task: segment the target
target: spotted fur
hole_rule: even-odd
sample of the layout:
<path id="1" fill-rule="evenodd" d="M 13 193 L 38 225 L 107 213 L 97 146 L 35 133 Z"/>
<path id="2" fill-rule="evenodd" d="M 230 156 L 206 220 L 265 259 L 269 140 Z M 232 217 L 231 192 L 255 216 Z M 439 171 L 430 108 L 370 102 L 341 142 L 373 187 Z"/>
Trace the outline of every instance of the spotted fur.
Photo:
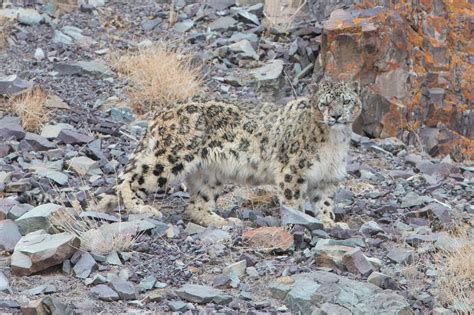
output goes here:
<path id="1" fill-rule="evenodd" d="M 135 213 L 150 212 L 162 216 L 157 209 L 144 204 L 143 197 L 158 190 L 165 191 L 169 185 L 184 181 L 191 197 L 186 212 L 191 221 L 204 225 L 223 225 L 227 222 L 213 211 L 224 183 L 248 184 L 252 185 L 273 184 L 278 188 L 278 196 L 281 203 L 303 211 L 304 199 L 308 198 L 323 223 L 330 225 L 333 221 L 333 204 L 332 197 L 337 185 L 346 175 L 345 167 L 351 131 L 351 124 L 360 113 L 361 105 L 357 89 L 352 84 L 341 82 L 329 82 L 320 84 L 317 91 L 309 98 L 301 98 L 282 106 L 268 103 L 257 106 L 242 104 L 230 104 L 213 101 L 203 103 L 193 102 L 171 106 L 158 113 L 152 122 L 146 134 L 121 175 L 116 189 L 126 209 Z M 111 201 L 106 198 L 102 202 Z"/>

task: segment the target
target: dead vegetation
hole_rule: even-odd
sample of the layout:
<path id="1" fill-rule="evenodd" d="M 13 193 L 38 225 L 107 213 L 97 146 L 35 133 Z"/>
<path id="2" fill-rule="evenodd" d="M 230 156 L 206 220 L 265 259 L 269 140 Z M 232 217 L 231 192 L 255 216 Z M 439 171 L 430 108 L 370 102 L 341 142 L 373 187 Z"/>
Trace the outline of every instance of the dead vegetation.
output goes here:
<path id="1" fill-rule="evenodd" d="M 11 20 L 3 16 L 0 16 L 0 51 L 6 48 L 8 44 L 8 43 L 7 39 L 11 29 L 12 25 L 12 24 Z"/>
<path id="2" fill-rule="evenodd" d="M 126 76 L 129 80 L 129 85 L 126 91 L 132 102 L 139 105 L 139 110 L 145 111 L 149 111 L 166 105 L 185 101 L 202 91 L 203 87 L 203 80 L 200 67 L 192 64 L 192 56 L 183 54 L 170 48 L 165 44 L 161 43 L 151 47 L 140 49 L 138 51 L 123 54 L 119 52 L 112 53 L 109 58 L 112 67 L 121 74 Z"/>
<path id="3" fill-rule="evenodd" d="M 10 100 L 10 107 L 13 113 L 21 118 L 23 128 L 30 132 L 38 132 L 48 120 L 49 116 L 49 111 L 45 106 L 48 98 L 47 94 L 39 88 L 35 88 L 15 97 Z"/>
<path id="4" fill-rule="evenodd" d="M 439 251 L 434 257 L 434 263 L 438 273 L 436 280 L 436 295 L 440 303 L 444 305 L 455 305 L 462 310 L 467 312 L 474 309 L 474 240 L 465 233 L 457 237 L 452 250 L 447 250 Z"/>
<path id="5" fill-rule="evenodd" d="M 57 211 L 50 220 L 52 225 L 59 231 L 63 232 L 67 232 L 79 238 L 81 242 L 81 249 L 87 251 L 103 255 L 107 255 L 113 252 L 120 252 L 129 250 L 139 236 L 136 229 L 124 226 L 124 228 L 113 230 L 106 230 L 101 228 L 102 224 L 98 221 L 86 216 L 81 216 L 81 211 L 69 208 L 69 210 Z"/>
<path id="6" fill-rule="evenodd" d="M 303 10 L 306 6 L 308 0 L 266 0 L 265 5 L 264 14 L 267 27 L 276 29 L 283 32 L 287 32 L 293 25 L 297 17 L 302 14 Z"/>

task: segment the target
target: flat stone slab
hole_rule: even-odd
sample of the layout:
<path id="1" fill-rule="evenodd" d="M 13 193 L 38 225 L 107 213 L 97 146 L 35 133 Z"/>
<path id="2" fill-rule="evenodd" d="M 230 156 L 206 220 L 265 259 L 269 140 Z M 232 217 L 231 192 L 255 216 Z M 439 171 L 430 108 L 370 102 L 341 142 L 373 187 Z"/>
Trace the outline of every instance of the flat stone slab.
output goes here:
<path id="1" fill-rule="evenodd" d="M 323 308 L 329 307 L 326 303 L 331 303 L 333 308 L 341 307 L 352 311 L 352 314 L 374 314 L 374 310 L 383 310 L 383 314 L 413 314 L 409 305 L 405 298 L 390 290 L 384 290 L 370 283 L 356 281 L 331 273 L 323 271 L 317 271 L 315 272 L 303 273 L 288 277 L 280 277 L 270 282 L 269 287 L 271 293 L 274 298 L 281 300 L 288 307 L 291 312 L 306 314 L 318 313 Z"/>
<path id="2" fill-rule="evenodd" d="M 222 298 L 229 298 L 231 302 L 232 298 L 219 289 L 214 288 L 210 286 L 204 285 L 190 284 L 186 284 L 180 288 L 176 290 L 176 294 L 180 297 L 190 302 L 203 304 L 212 302 L 222 304 L 217 302 L 221 302 Z"/>
<path id="3" fill-rule="evenodd" d="M 23 276 L 27 276 L 46 269 L 52 266 L 60 264 L 65 260 L 70 258 L 80 245 L 80 240 L 75 236 L 68 233 L 52 234 L 47 234 L 43 229 L 29 234 L 21 238 L 16 246 L 11 258 L 11 270 L 14 275 Z"/>
<path id="4" fill-rule="evenodd" d="M 43 229 L 48 232 L 52 232 L 52 226 L 50 222 L 51 216 L 57 211 L 64 210 L 63 206 L 51 203 L 47 203 L 36 207 L 27 212 L 17 219 L 15 221 L 18 226 L 19 230 L 22 235 L 25 235 L 31 232 Z"/>

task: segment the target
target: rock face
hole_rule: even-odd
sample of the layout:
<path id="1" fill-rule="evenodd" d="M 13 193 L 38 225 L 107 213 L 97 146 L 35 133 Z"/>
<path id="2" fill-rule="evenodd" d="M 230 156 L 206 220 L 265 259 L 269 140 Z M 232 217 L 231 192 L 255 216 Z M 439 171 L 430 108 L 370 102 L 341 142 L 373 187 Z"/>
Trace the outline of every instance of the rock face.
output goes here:
<path id="1" fill-rule="evenodd" d="M 21 238 L 16 246 L 11 259 L 11 270 L 13 274 L 23 276 L 30 275 L 61 263 L 65 260 L 71 257 L 80 245 L 80 240 L 76 237 L 70 234 L 66 233 L 55 234 L 51 235 L 42 230 L 31 233 Z"/>
<path id="2" fill-rule="evenodd" d="M 383 137 L 396 136 L 409 143 L 415 143 L 420 139 L 426 151 L 433 156 L 449 154 L 455 159 L 474 158 L 474 141 L 473 82 L 472 75 L 474 68 L 469 55 L 472 50 L 469 28 L 469 1 L 427 0 L 413 6 L 411 1 L 397 1 L 392 3 L 374 0 L 365 2 L 356 9 L 334 11 L 324 25 L 320 55 L 314 71 L 316 79 L 327 78 L 331 79 L 358 80 L 364 85 L 362 94 L 364 109 L 360 119 L 355 123 L 354 130 L 358 133 L 374 137 Z M 386 7 L 375 7 L 382 3 Z"/>
<path id="3" fill-rule="evenodd" d="M 376 313 L 381 314 L 412 314 L 410 307 L 406 300 L 401 296 L 390 290 L 385 291 L 376 286 L 369 283 L 360 282 L 341 277 L 329 272 L 318 271 L 316 272 L 298 274 L 291 277 L 282 277 L 277 279 L 270 283 L 269 288 L 274 298 L 281 299 L 292 312 L 304 314 L 326 314 L 323 310 L 329 307 L 332 309 L 342 309 L 351 310 L 353 314 L 372 314 Z"/>

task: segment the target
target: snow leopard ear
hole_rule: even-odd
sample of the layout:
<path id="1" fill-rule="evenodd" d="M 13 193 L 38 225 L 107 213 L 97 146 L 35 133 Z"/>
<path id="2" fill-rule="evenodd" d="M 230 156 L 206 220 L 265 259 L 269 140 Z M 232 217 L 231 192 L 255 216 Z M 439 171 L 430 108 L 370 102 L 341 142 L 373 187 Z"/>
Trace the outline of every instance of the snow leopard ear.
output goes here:
<path id="1" fill-rule="evenodd" d="M 360 82 L 358 81 L 352 81 L 348 83 L 348 86 L 358 95 L 360 94 L 361 90 Z"/>

